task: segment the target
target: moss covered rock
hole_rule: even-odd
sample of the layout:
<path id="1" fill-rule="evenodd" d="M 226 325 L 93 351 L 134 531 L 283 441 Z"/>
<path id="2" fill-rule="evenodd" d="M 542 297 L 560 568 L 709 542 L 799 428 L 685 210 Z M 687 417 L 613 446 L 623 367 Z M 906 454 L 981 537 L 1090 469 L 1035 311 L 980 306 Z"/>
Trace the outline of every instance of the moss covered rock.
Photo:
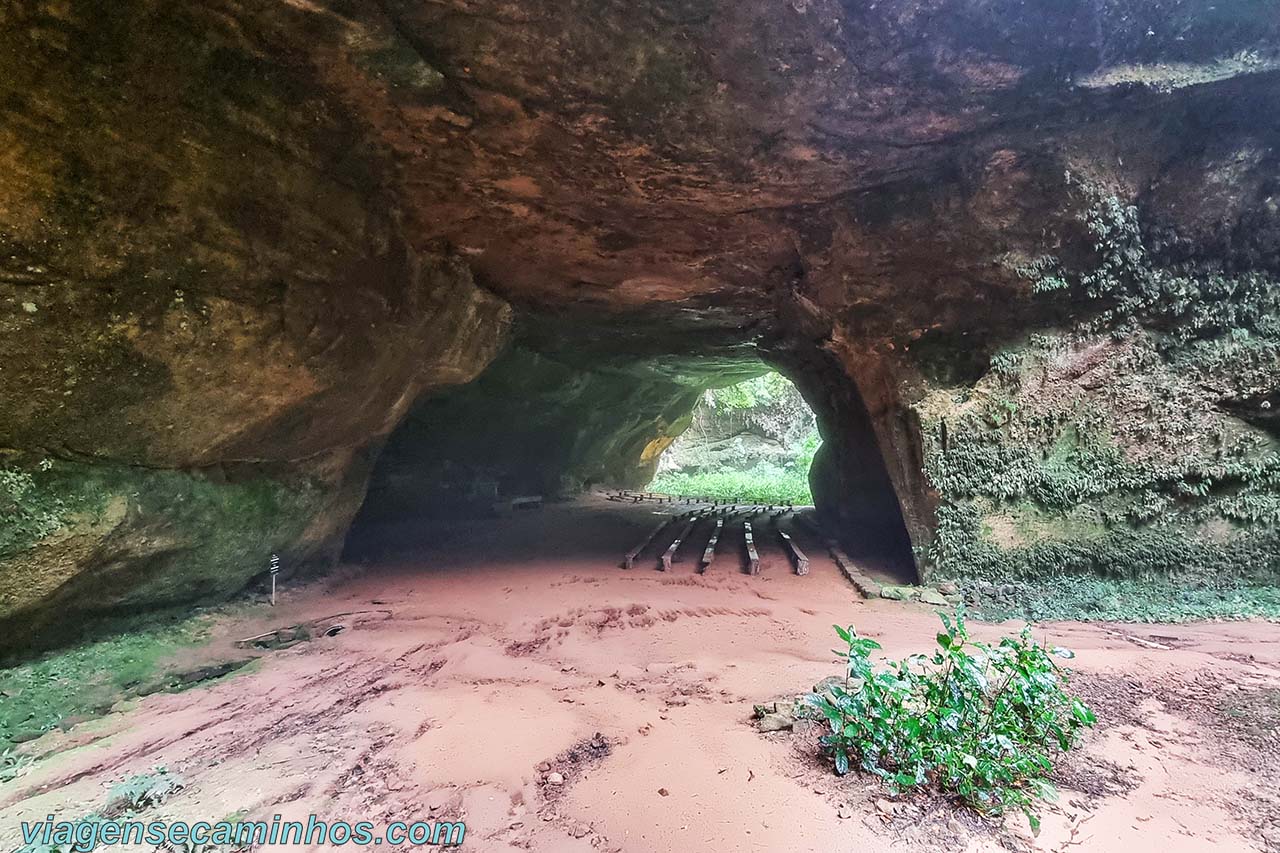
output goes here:
<path id="1" fill-rule="evenodd" d="M 1044 260 L 1025 271 L 1040 293 L 1068 293 L 1080 317 L 1073 326 L 1033 332 L 996 350 L 978 379 L 964 384 L 936 382 L 913 405 L 922 425 L 926 474 L 940 496 L 937 535 L 929 550 L 930 563 L 943 575 L 1047 585 L 1055 578 L 1092 575 L 1129 580 L 1165 579 L 1232 590 L 1240 586 L 1274 587 L 1280 577 L 1280 438 L 1238 401 L 1267 398 L 1280 384 L 1275 358 L 1280 339 L 1280 282 L 1265 273 L 1226 274 L 1215 264 L 1190 261 L 1168 266 L 1153 258 L 1134 209 L 1092 187 L 1081 215 L 1093 236 L 1093 253 L 1076 265 Z"/>
<path id="2" fill-rule="evenodd" d="M 0 136 L 0 363 L 0 621 L 7 646 L 91 615 L 219 597 L 241 589 L 275 550 L 295 565 L 335 550 L 362 498 L 368 448 L 393 427 L 419 394 L 472 378 L 501 347 L 510 310 L 476 286 L 467 267 L 445 250 L 412 246 L 384 178 L 390 164 L 323 81 L 297 57 L 298 41 L 320 20 L 288 8 L 214 8 L 138 1 L 107 5 L 85 2 L 28 4 L 12 11 L 0 32 L 0 97 L 9 116 Z"/>
<path id="3" fill-rule="evenodd" d="M 818 416 L 825 444 L 811 478 L 816 501 L 846 543 L 878 537 L 949 572 L 1164 571 L 1177 561 L 1235 573 L 1272 570 L 1276 384 L 1275 283 L 1280 273 L 1278 7 L 1273 3 L 935 0 L 629 1 L 438 4 L 33 0 L 5 12 L 0 38 L 0 498 L 3 593 L 12 625 L 229 592 L 274 548 L 304 560 L 342 537 L 378 447 L 410 411 L 463 411 L 409 428 L 443 453 L 423 470 L 476 470 L 478 427 L 503 420 L 494 441 L 526 450 L 495 453 L 511 480 L 548 493 L 602 477 L 637 483 L 679 425 L 695 390 L 769 359 L 795 379 Z M 513 304 L 521 317 L 519 348 L 474 388 L 425 399 L 478 376 L 506 342 Z"/>

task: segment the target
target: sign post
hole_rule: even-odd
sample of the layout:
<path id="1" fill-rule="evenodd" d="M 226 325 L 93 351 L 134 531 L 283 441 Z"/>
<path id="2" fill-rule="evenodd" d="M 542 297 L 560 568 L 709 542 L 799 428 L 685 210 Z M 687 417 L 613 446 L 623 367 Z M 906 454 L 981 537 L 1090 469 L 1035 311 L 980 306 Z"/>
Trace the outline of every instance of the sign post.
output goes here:
<path id="1" fill-rule="evenodd" d="M 274 608 L 276 604 L 276 581 L 280 568 L 280 560 L 277 554 L 272 554 L 270 560 L 270 566 L 269 571 L 271 579 L 271 604 Z"/>

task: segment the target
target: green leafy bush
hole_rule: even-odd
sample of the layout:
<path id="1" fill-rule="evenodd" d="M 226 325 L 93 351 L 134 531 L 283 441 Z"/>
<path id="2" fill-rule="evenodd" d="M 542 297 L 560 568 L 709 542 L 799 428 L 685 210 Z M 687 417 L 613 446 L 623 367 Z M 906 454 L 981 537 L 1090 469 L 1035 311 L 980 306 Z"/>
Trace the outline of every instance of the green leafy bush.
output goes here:
<path id="1" fill-rule="evenodd" d="M 708 497 L 719 500 L 742 500 L 749 503 L 778 504 L 789 502 L 799 505 L 809 505 L 813 502 L 808 481 L 808 465 L 801 463 L 781 467 L 761 461 L 749 471 L 726 470 L 688 473 L 682 472 L 662 472 L 647 486 L 652 491 L 675 495 Z"/>
<path id="2" fill-rule="evenodd" d="M 931 788 L 958 799 L 981 813 L 999 815 L 1011 809 L 1022 810 L 1038 832 L 1037 801 L 1053 801 L 1057 792 L 1048 780 L 1054 756 L 1073 747 L 1080 729 L 1095 724 L 1094 712 L 1066 692 L 1068 674 L 1055 660 L 1073 653 L 1033 642 L 1029 628 L 992 646 L 970 640 L 960 612 L 954 620 L 943 614 L 944 631 L 937 635 L 938 650 L 931 656 L 916 654 L 877 670 L 869 656 L 881 646 L 873 640 L 857 636 L 855 628 L 834 627 L 847 649 L 835 652 L 846 661 L 846 684 L 805 697 L 805 703 L 818 711 L 831 727 L 820 741 L 842 776 L 855 766 L 880 778 L 897 790 Z"/>
<path id="3" fill-rule="evenodd" d="M 68 509 L 59 498 L 42 489 L 30 473 L 9 467 L 0 467 L 0 556 L 16 552 L 30 546 L 61 527 Z"/>
<path id="4" fill-rule="evenodd" d="M 106 813 L 110 815 L 118 815 L 139 812 L 156 805 L 160 805 L 173 794 L 183 788 L 185 783 L 181 776 L 170 773 L 164 766 L 157 766 L 153 773 L 141 774 L 132 777 L 113 786 L 109 791 Z"/>
<path id="5" fill-rule="evenodd" d="M 77 853 L 92 848 L 80 839 L 90 836 L 86 829 L 81 829 L 82 825 L 99 825 L 111 820 L 125 822 L 134 821 L 140 812 L 161 804 L 185 786 L 183 778 L 171 773 L 163 766 L 157 766 L 152 773 L 136 775 L 113 786 L 109 793 L 106 807 L 100 811 L 91 812 L 73 821 L 71 837 L 78 840 L 69 842 L 55 840 L 50 843 L 39 841 L 17 848 L 16 853 Z M 91 837 L 97 837 L 96 831 Z"/>

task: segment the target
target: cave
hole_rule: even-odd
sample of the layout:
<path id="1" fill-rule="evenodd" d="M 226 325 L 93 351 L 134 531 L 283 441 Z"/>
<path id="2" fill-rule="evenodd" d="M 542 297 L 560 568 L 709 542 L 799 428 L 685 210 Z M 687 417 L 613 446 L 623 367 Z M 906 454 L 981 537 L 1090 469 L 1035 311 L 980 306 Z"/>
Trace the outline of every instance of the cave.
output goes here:
<path id="1" fill-rule="evenodd" d="M 54 818 L 97 833 L 119 818 L 160 826 L 281 823 L 293 818 L 467 826 L 466 849 L 565 853 L 764 849 L 1280 849 L 1280 636 L 1280 2 L 1251 0 L 16 0 L 0 15 L 0 847 L 21 851 L 94 847 L 50 838 Z M 654 475 L 708 398 L 773 372 L 794 384 L 820 437 L 802 473 L 805 499 L 656 489 Z M 283 846 L 260 838 L 206 844 L 188 835 L 146 847 L 228 851 Z"/>
<path id="2" fill-rule="evenodd" d="M 616 349 L 604 329 L 586 351 L 531 333 L 519 338 L 470 383 L 418 399 L 380 448 L 365 497 L 345 542 L 344 559 L 369 562 L 392 551 L 400 555 L 424 544 L 428 520 L 492 517 L 494 504 L 522 495 L 551 501 L 568 500 L 597 488 L 644 489 L 653 477 L 663 451 L 687 428 L 695 404 L 709 386 L 724 386 L 771 369 L 751 341 L 729 343 L 729 329 L 711 337 L 710 351 L 652 352 L 653 341 L 673 340 L 671 333 L 654 335 L 645 354 Z M 920 580 L 899 500 L 869 414 L 856 387 L 833 399 L 821 375 L 802 378 L 803 395 L 812 400 L 823 442 L 807 475 L 822 526 L 871 572 L 898 584 Z M 686 340 L 702 337 L 696 325 L 682 332 Z"/>
<path id="3" fill-rule="evenodd" d="M 1 34 L 9 67 L 0 89 L 8 121 L 0 214 L 0 512 L 0 643 L 19 648 L 121 614 L 221 601 L 261 582 L 273 554 L 291 577 L 318 577 L 366 547 L 378 521 L 459 507 L 480 485 L 565 498 L 607 486 L 639 488 L 702 389 L 770 367 L 790 376 L 815 411 L 824 440 L 810 479 L 823 529 L 852 553 L 889 562 L 903 579 L 970 584 L 993 607 L 1035 616 L 1058 612 L 1064 578 L 1208 577 L 1223 601 L 1276 577 L 1274 355 L 1280 259 L 1274 10 L 1189 0 L 1167 14 L 1159 4 L 1071 2 L 599 2 L 585 15 L 549 4 L 518 14 L 434 4 L 55 4 L 35 0 Z M 1106 595 L 1078 612 L 1103 613 Z"/>

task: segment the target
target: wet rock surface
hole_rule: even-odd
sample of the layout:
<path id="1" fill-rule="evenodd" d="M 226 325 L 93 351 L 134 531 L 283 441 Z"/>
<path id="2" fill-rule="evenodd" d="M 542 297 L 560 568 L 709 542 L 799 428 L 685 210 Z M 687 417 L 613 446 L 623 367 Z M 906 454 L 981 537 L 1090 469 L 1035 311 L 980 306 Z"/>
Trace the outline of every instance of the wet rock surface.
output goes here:
<path id="1" fill-rule="evenodd" d="M 553 452 L 540 466 L 505 462 L 499 478 L 573 487 L 598 477 L 641 480 L 652 455 L 677 429 L 698 388 L 775 362 L 810 399 L 826 443 L 812 474 L 815 500 L 843 538 L 877 543 L 928 575 L 1167 570 L 1203 562 L 1217 575 L 1275 578 L 1274 461 L 1280 210 L 1276 204 L 1279 11 L 1192 0 L 1172 11 L 1147 2 L 726 2 L 381 4 L 93 3 L 26 3 L 4 20 L 0 186 L 0 514 L 0 622 L 9 638 L 47 631 L 54 619 L 227 596 L 258 574 L 273 551 L 299 570 L 335 559 L 386 436 L 443 392 L 496 368 L 446 427 L 425 426 L 424 440 L 476 433 L 481 419 Z M 574 428 L 520 415 L 520 403 L 484 395 L 517 367 L 546 379 L 546 405 L 582 413 Z M 512 340 L 527 357 L 493 362 Z"/>

